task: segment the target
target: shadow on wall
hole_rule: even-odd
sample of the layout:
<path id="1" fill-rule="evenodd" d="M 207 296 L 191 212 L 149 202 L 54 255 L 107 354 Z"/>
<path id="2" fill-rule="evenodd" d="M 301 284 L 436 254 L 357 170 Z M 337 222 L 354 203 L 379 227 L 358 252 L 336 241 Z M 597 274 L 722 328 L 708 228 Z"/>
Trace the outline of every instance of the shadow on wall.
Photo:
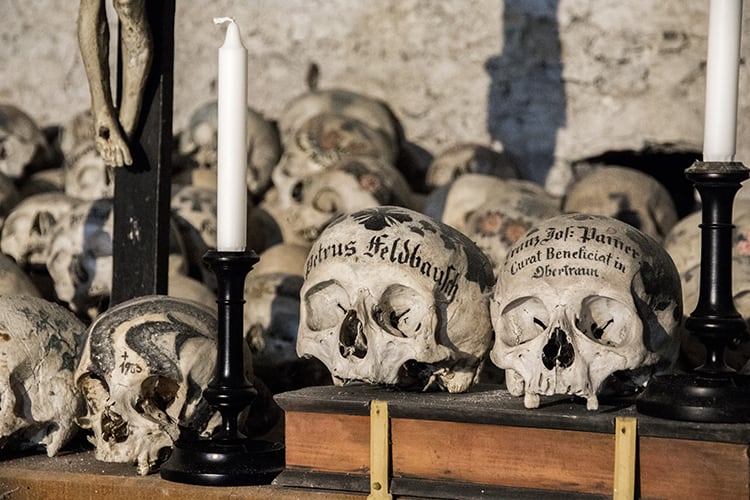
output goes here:
<path id="1" fill-rule="evenodd" d="M 501 53 L 488 59 L 484 65 L 490 77 L 488 97 L 487 130 L 492 140 L 502 143 L 505 151 L 517 158 L 523 177 L 544 185 L 547 174 L 554 162 L 557 131 L 566 125 L 566 97 L 562 75 L 563 67 L 557 13 L 559 0 L 540 1 L 516 0 L 499 1 L 499 6 L 503 16 L 502 23 L 504 34 Z"/>

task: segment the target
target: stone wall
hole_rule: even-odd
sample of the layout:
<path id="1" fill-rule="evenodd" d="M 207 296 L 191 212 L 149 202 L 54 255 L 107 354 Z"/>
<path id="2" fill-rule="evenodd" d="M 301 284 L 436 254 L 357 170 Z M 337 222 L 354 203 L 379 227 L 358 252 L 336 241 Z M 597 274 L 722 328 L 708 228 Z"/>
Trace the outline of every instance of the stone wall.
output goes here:
<path id="1" fill-rule="evenodd" d="M 211 22 L 214 16 L 235 16 L 249 52 L 249 105 L 271 118 L 278 116 L 290 99 L 306 90 L 305 76 L 311 62 L 320 68 L 320 88 L 343 87 L 387 100 L 402 121 L 409 140 L 434 154 L 459 141 L 498 142 L 519 158 L 526 176 L 543 183 L 552 165 L 554 182 L 563 182 L 572 163 L 613 151 L 701 151 L 708 0 L 630 0 L 626 2 L 614 0 L 372 0 L 364 3 L 347 0 L 178 0 L 175 29 L 174 126 L 179 132 L 196 106 L 216 97 L 216 52 L 225 31 Z M 4 0 L 0 26 L 0 101 L 18 105 L 44 126 L 61 124 L 88 105 L 88 90 L 76 41 L 76 0 Z M 742 66 L 737 160 L 749 162 L 750 82 Z"/>

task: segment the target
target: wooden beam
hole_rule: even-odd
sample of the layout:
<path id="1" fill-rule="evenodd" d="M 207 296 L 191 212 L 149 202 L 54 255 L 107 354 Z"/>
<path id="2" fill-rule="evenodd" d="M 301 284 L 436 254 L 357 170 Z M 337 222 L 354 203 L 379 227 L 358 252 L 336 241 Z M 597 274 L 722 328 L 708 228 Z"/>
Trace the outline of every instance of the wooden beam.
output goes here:
<path id="1" fill-rule="evenodd" d="M 110 304 L 113 305 L 138 296 L 167 293 L 172 133 L 174 26 L 175 0 L 146 1 L 146 8 L 153 39 L 154 55 L 143 97 L 140 121 L 131 145 L 133 166 L 116 168 L 114 204 L 113 278 Z"/>

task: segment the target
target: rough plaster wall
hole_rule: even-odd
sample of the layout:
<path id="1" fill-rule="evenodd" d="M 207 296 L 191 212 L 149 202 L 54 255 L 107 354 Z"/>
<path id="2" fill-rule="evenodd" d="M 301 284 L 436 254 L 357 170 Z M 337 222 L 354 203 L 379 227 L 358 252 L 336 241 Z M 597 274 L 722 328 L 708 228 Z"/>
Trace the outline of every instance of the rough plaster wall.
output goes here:
<path id="1" fill-rule="evenodd" d="M 650 146 L 701 151 L 708 1 L 603 0 L 442 0 L 372 0 L 367 2 L 344 0 L 177 0 L 173 125 L 179 132 L 196 106 L 215 97 L 216 51 L 223 39 L 223 29 L 212 24 L 211 17 L 229 15 L 237 19 L 249 54 L 249 104 L 273 119 L 291 98 L 305 91 L 305 74 L 311 61 L 321 68 L 320 87 L 345 87 L 387 100 L 403 123 L 408 139 L 435 154 L 457 141 L 500 142 L 521 160 L 526 176 L 543 183 L 550 165 L 557 164 L 555 176 L 562 178 L 570 162 L 612 150 L 641 150 Z M 88 92 L 75 35 L 76 0 L 0 0 L 0 100 L 18 105 L 44 126 L 63 123 L 88 104 Z M 750 161 L 748 78 L 742 64 L 737 160 Z"/>

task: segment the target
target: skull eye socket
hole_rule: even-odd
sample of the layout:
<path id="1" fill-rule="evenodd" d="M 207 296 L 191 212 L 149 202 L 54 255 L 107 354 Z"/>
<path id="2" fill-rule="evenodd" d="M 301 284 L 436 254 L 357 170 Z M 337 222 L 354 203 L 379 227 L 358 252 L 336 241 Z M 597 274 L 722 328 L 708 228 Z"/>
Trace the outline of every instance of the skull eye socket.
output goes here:
<path id="1" fill-rule="evenodd" d="M 582 301 L 580 312 L 580 317 L 576 318 L 576 327 L 589 338 L 601 344 L 616 347 L 620 346 L 629 340 L 633 330 L 630 326 L 633 318 L 630 309 L 622 303 L 614 299 L 601 296 L 589 296 Z"/>
<path id="2" fill-rule="evenodd" d="M 339 202 L 339 197 L 337 193 L 329 188 L 323 188 L 315 196 L 312 204 L 315 209 L 322 212 L 331 214 L 338 212 Z"/>
<path id="3" fill-rule="evenodd" d="M 550 324 L 550 317 L 547 308 L 538 298 L 532 297 L 523 297 L 513 301 L 506 306 L 502 314 L 502 321 L 504 328 L 497 332 L 498 337 L 506 344 L 512 346 L 518 345 L 529 341 L 537 337 L 545 331 Z"/>
<path id="4" fill-rule="evenodd" d="M 414 337 L 420 333 L 429 310 L 429 306 L 417 291 L 409 287 L 401 285 L 391 285 L 385 291 L 378 302 L 373 308 L 372 314 L 375 321 L 383 330 L 395 336 L 402 337 Z"/>
<path id="5" fill-rule="evenodd" d="M 346 314 L 351 308 L 348 294 L 344 288 L 334 280 L 328 280 L 317 284 L 310 288 L 305 295 L 304 300 L 307 313 L 306 322 L 307 326 L 310 330 L 317 331 L 328 328 L 332 328 L 340 324 L 343 320 Z"/>

